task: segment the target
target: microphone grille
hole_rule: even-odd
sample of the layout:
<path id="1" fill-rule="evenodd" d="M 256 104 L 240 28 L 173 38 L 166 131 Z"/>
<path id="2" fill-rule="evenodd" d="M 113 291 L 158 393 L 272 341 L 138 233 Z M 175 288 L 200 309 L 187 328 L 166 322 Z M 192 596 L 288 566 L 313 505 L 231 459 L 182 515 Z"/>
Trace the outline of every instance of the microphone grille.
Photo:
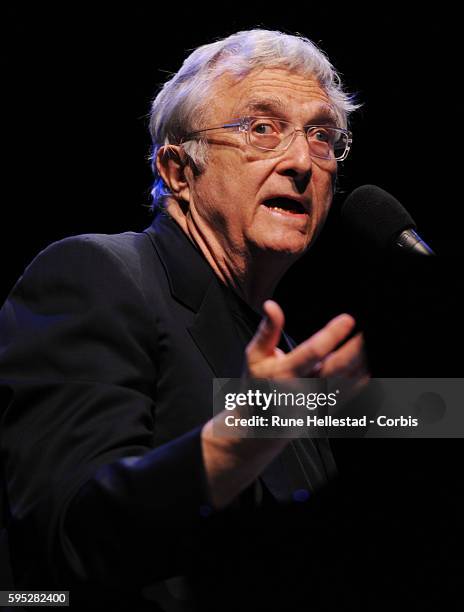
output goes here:
<path id="1" fill-rule="evenodd" d="M 361 236 L 369 242 L 382 249 L 389 248 L 397 236 L 404 230 L 417 227 L 409 212 L 389 193 L 375 185 L 364 185 L 355 189 L 346 199 L 342 207 L 341 214 L 344 225 L 353 233 Z"/>

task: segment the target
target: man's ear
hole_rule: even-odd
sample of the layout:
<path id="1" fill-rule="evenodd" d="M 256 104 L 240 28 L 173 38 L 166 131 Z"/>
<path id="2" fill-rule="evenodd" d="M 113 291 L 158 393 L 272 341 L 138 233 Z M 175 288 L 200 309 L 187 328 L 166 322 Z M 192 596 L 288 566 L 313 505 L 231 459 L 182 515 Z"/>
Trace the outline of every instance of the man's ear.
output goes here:
<path id="1" fill-rule="evenodd" d="M 181 146 L 177 145 L 164 145 L 158 150 L 156 160 L 156 166 L 158 171 L 164 182 L 175 198 L 189 202 L 190 200 L 190 188 L 185 173 L 185 171 L 188 166 L 187 161 L 187 157 Z"/>

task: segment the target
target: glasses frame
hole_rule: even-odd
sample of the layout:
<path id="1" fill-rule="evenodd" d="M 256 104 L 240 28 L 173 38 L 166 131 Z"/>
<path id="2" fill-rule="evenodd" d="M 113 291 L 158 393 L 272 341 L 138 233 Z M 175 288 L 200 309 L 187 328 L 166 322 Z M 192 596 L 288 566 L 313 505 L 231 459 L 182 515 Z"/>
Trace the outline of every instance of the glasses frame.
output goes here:
<path id="1" fill-rule="evenodd" d="M 297 127 L 292 123 L 286 120 L 277 117 L 261 116 L 245 116 L 219 126 L 206 128 L 189 133 L 181 139 L 180 144 L 192 140 L 192 136 L 213 130 L 224 129 L 238 128 L 240 133 L 245 133 L 246 143 L 253 148 L 266 151 L 284 152 L 292 145 L 298 132 L 302 132 L 307 140 L 307 135 L 310 129 L 315 128 L 330 128 L 345 135 L 347 139 L 344 152 L 342 156 L 338 158 L 333 158 L 322 157 L 311 153 L 311 156 L 321 159 L 330 160 L 340 162 L 346 159 L 350 151 L 352 143 L 352 132 L 346 129 L 330 125 L 318 124 L 311 124 L 305 125 L 302 129 Z M 294 128 L 289 142 L 281 149 L 261 147 L 250 142 L 250 128 L 254 121 L 260 119 L 265 119 L 276 120 L 290 125 Z"/>

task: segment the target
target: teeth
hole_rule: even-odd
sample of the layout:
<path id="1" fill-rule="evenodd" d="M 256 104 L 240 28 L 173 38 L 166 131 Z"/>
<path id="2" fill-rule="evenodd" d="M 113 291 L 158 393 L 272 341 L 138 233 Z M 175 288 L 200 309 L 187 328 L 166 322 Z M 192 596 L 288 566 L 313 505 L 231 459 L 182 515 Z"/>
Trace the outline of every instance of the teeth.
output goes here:
<path id="1" fill-rule="evenodd" d="M 266 207 L 269 208 L 271 210 L 281 211 L 290 214 L 300 214 L 295 211 L 291 211 L 287 209 L 284 209 L 280 207 L 276 206 L 272 206 L 270 207 Z"/>
<path id="2" fill-rule="evenodd" d="M 266 201 L 264 204 L 268 209 L 289 214 L 300 214 L 304 213 L 303 207 L 296 202 L 291 201 L 286 198 L 274 198 Z M 284 206 L 280 206 L 279 200 L 283 200 Z"/>

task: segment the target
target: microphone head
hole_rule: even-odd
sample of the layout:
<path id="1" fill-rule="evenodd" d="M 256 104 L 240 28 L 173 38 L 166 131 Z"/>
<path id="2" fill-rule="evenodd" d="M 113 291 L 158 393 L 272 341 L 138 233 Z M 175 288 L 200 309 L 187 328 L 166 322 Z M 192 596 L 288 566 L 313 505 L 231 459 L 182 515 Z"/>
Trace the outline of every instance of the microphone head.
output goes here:
<path id="1" fill-rule="evenodd" d="M 346 199 L 341 210 L 341 214 L 344 225 L 352 232 L 360 236 L 378 248 L 387 249 L 393 246 L 395 240 L 405 229 L 416 229 L 415 222 L 405 208 L 389 193 L 375 185 L 365 185 L 355 189 Z"/>

